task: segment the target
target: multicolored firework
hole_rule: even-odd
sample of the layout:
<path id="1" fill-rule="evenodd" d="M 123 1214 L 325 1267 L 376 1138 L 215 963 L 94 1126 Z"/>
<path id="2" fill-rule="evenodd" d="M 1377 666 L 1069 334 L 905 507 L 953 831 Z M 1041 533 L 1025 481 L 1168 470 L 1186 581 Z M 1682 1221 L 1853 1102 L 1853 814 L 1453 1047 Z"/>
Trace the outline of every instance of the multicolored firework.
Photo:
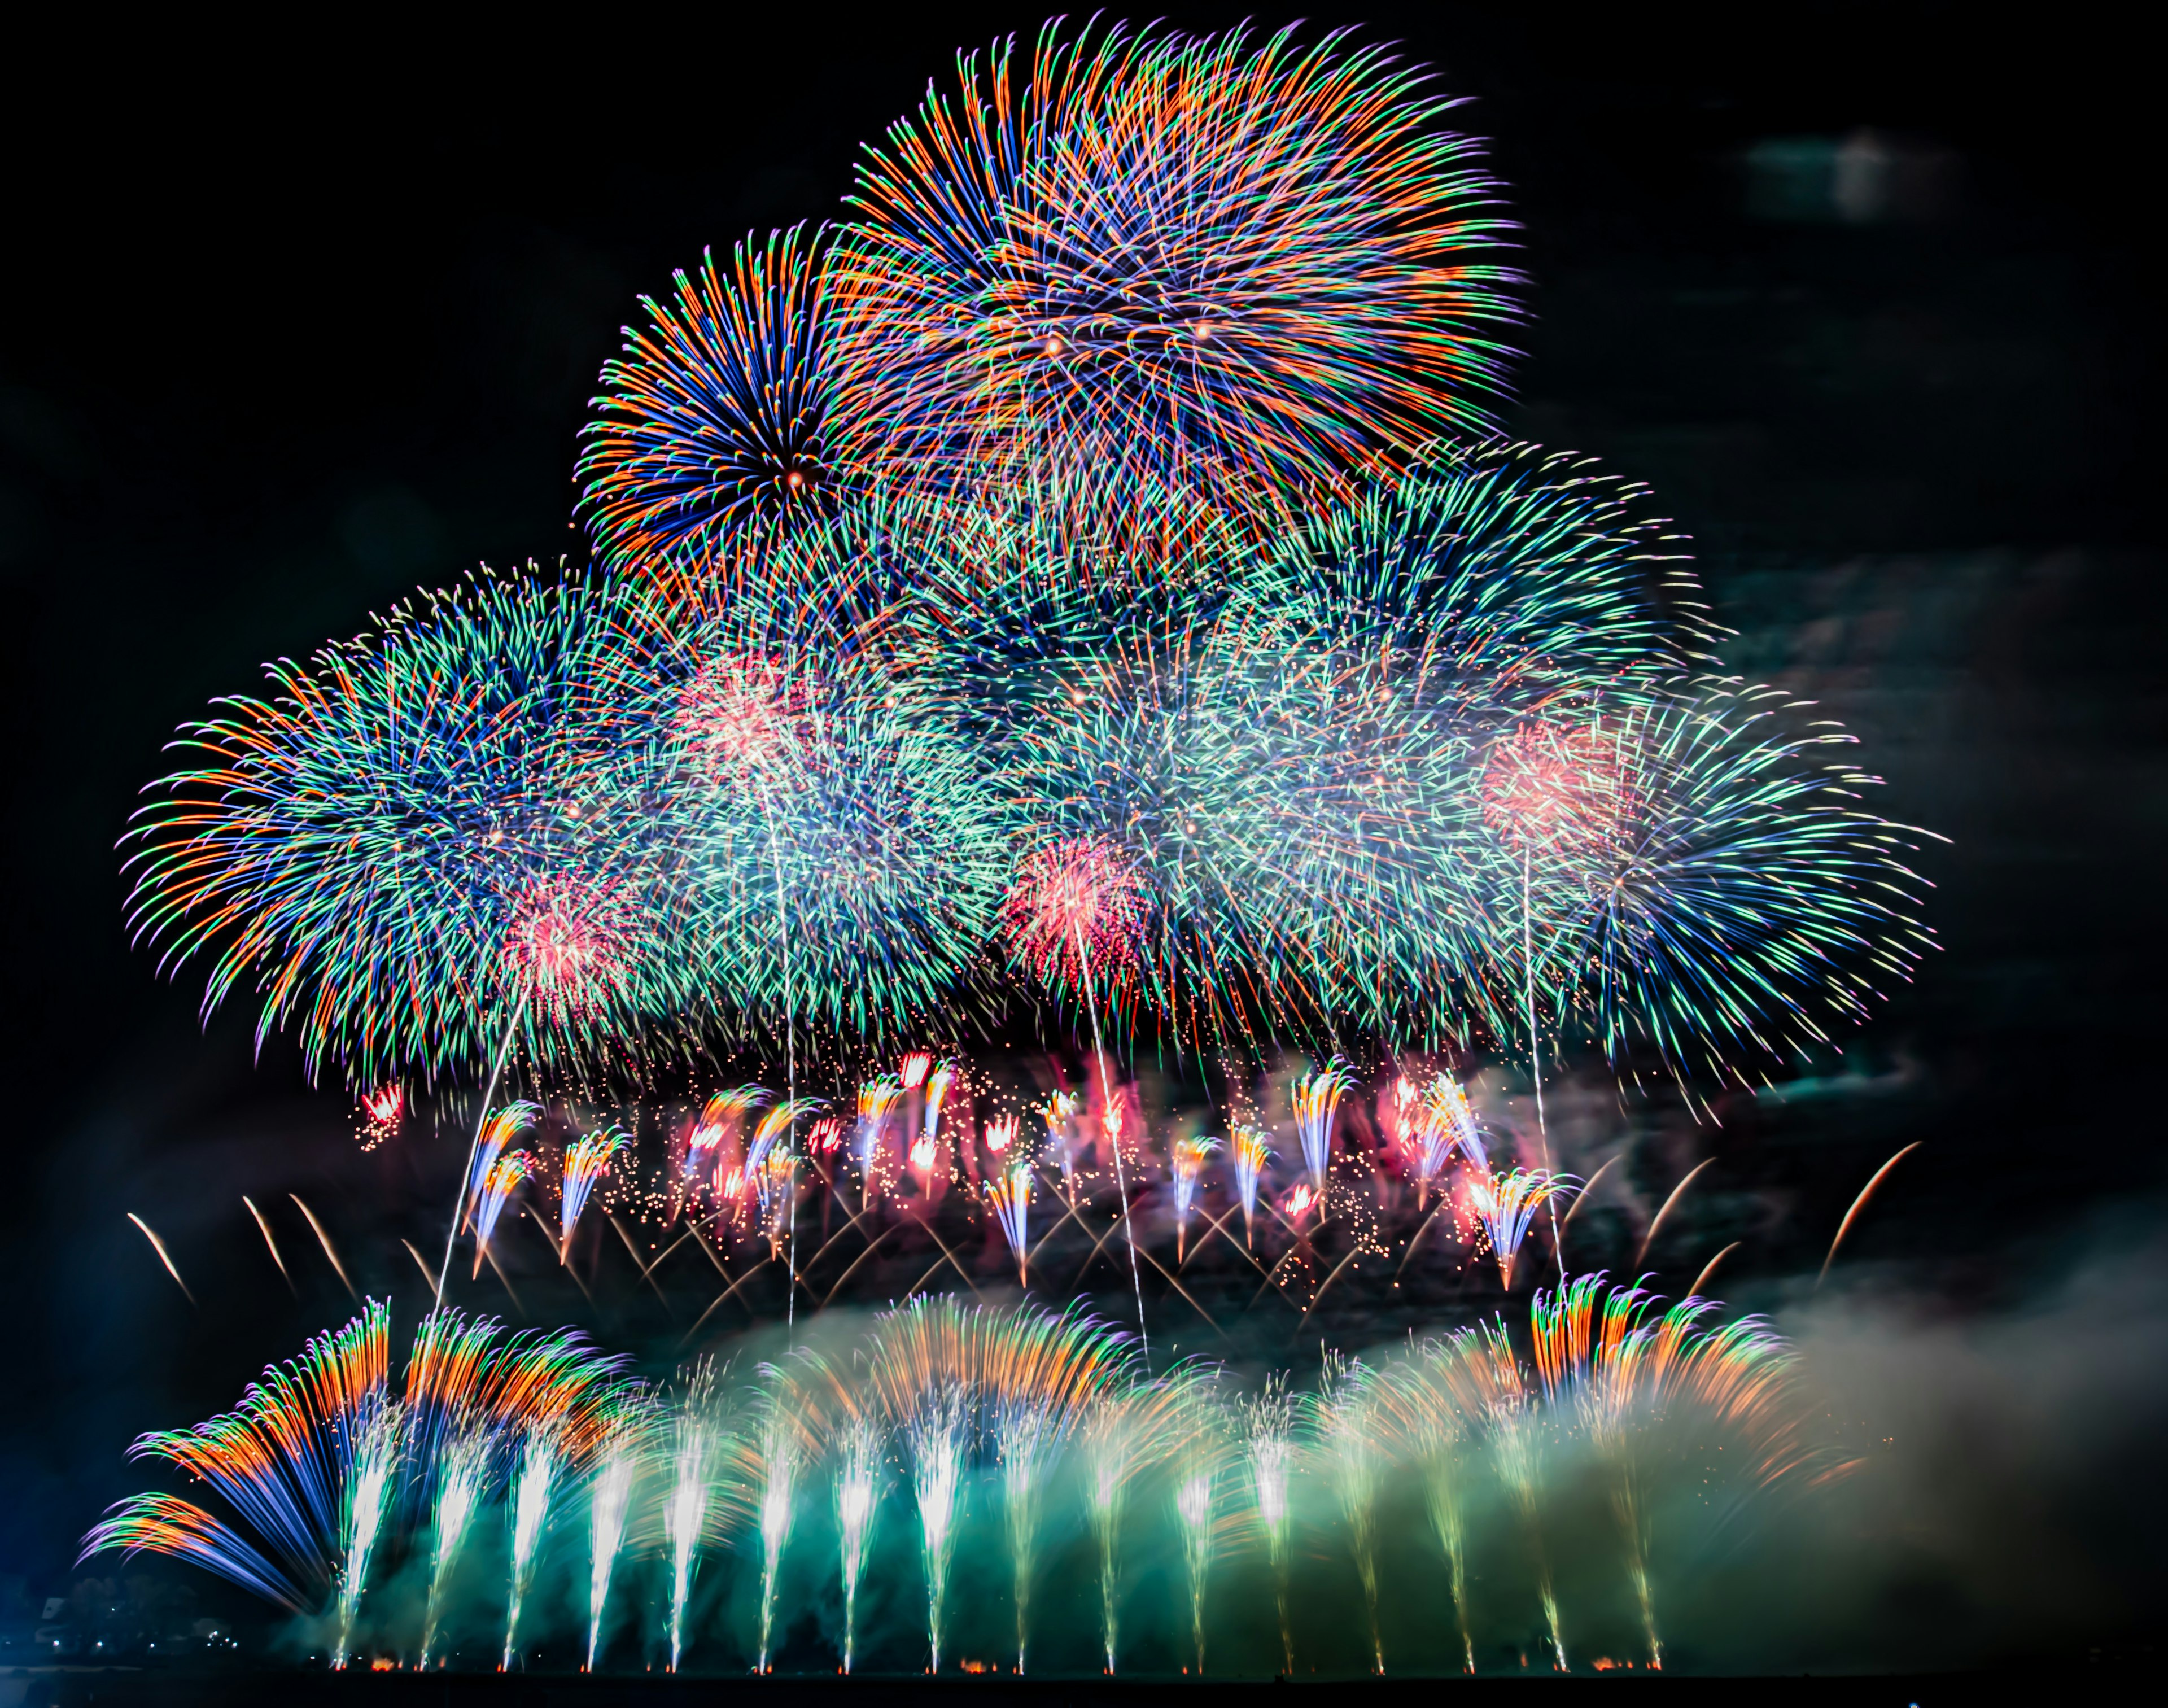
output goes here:
<path id="1" fill-rule="evenodd" d="M 1027 61 L 1007 41 L 961 61 L 956 93 L 935 93 L 866 158 L 835 268 L 843 407 L 881 428 L 880 463 L 907 478 L 933 471 L 1024 479 L 1049 468 L 1092 467 L 1113 493 L 1169 475 L 1225 504 L 1276 516 L 1287 491 L 1333 482 L 1359 461 L 1438 426 L 1480 421 L 1479 396 L 1498 388 L 1504 352 L 1488 333 L 1512 314 L 1502 292 L 1516 276 L 1494 259 L 1504 226 L 1473 143 L 1439 125 L 1453 103 L 1428 88 L 1424 74 L 1336 35 L 1299 49 L 1292 32 L 1193 36 L 1114 27 L 1066 36 L 1049 24 Z"/>
<path id="2" fill-rule="evenodd" d="M 799 227 L 739 244 L 725 269 L 709 253 L 696 275 L 678 274 L 669 301 L 641 300 L 651 323 L 644 333 L 626 328 L 624 355 L 605 365 L 578 469 L 584 508 L 603 554 L 635 570 L 659 556 L 708 557 L 803 516 L 821 514 L 853 465 L 851 414 L 837 407 L 821 242 Z"/>
<path id="3" fill-rule="evenodd" d="M 497 1224 L 513 1193 L 534 1173 L 534 1159 L 526 1152 L 512 1152 L 500 1157 L 492 1164 L 474 1200 L 476 1253 L 471 1275 L 478 1276 Z"/>
<path id="4" fill-rule="evenodd" d="M 1510 1290 L 1518 1253 L 1538 1209 L 1563 1196 L 1570 1197 L 1579 1184 L 1572 1177 L 1516 1169 L 1501 1174 L 1487 1169 L 1471 1171 L 1467 1186 L 1470 1205 L 1485 1234 L 1503 1285 Z"/>
<path id="5" fill-rule="evenodd" d="M 1174 1186 L 1177 1264 L 1186 1253 L 1187 1230 L 1202 1181 L 1204 1165 L 1210 1156 L 1220 1148 L 1220 1140 L 1208 1136 L 1178 1136 L 1172 1141 L 1170 1152 L 1171 1169 Z"/>
<path id="6" fill-rule="evenodd" d="M 1087 836 L 1044 845 L 1023 857 L 1001 907 L 1002 926 L 1012 957 L 1044 985 L 1072 992 L 1087 1004 L 1095 975 L 1101 992 L 1119 992 L 1132 983 L 1143 923 L 1141 884 L 1134 863 L 1110 838 Z"/>
<path id="7" fill-rule="evenodd" d="M 1231 1142 L 1238 1199 L 1243 1212 L 1246 1242 L 1253 1240 L 1255 1212 L 1265 1166 L 1273 1154 L 1268 1147 L 1267 1132 L 1252 1125 L 1238 1128 Z"/>
<path id="8" fill-rule="evenodd" d="M 1018 1285 L 1028 1285 L 1029 1203 L 1033 1169 L 1028 1162 L 1020 1159 L 1010 1167 L 1005 1175 L 987 1182 L 985 1189 L 988 1206 L 1016 1258 Z"/>
<path id="9" fill-rule="evenodd" d="M 608 1170 L 613 1161 L 630 1144 L 626 1135 L 614 1130 L 605 1130 L 583 1136 L 566 1148 L 561 1180 L 560 1249 L 561 1263 L 568 1259 L 572 1236 L 594 1186 Z"/>
<path id="10" fill-rule="evenodd" d="M 1325 1192 L 1338 1103 L 1354 1081 L 1351 1067 L 1336 1058 L 1324 1068 L 1303 1075 L 1295 1081 L 1289 1095 L 1306 1168 L 1315 1192 L 1321 1198 Z"/>

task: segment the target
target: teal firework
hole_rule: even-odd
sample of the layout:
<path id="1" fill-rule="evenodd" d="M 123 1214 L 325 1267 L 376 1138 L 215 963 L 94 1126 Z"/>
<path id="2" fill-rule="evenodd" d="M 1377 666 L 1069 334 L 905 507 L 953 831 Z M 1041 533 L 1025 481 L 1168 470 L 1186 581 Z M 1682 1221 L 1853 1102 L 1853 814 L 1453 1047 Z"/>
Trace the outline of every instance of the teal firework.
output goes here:
<path id="1" fill-rule="evenodd" d="M 1775 689 L 1679 681 L 1661 698 L 1548 716 L 1542 765 L 1516 761 L 1510 798 L 1497 780 L 1514 739 L 1527 754 L 1529 726 L 1495 743 L 1485 783 L 1491 798 L 1515 801 L 1517 817 L 1494 816 L 1498 912 L 1509 928 L 1524 897 L 1559 988 L 1621 1072 L 1654 1071 L 1683 1082 L 1738 1082 L 1747 1066 L 1796 1054 L 1868 1014 L 1884 981 L 1906 978 L 1933 940 L 1916 917 L 1922 883 L 1905 862 L 1924 833 L 1868 811 L 1862 797 L 1878 780 L 1844 761 L 1854 737 L 1828 721 L 1801 724 L 1797 706 Z M 1542 833 L 1517 853 L 1512 838 L 1527 825 Z"/>
<path id="2" fill-rule="evenodd" d="M 131 926 L 162 949 L 167 964 L 208 956 L 206 1013 L 242 989 L 259 998 L 258 1037 L 290 1023 L 312 1073 L 336 1060 L 355 1083 L 373 1085 L 404 1068 L 433 1072 L 486 1056 L 513 1019 L 536 1053 L 571 1053 L 616 1046 L 631 1030 L 673 961 L 653 951 L 667 913 L 656 906 L 657 868 L 597 750 L 590 699 L 617 598 L 604 583 L 485 577 L 396 609 L 380 633 L 326 649 L 308 666 L 270 666 L 271 694 L 222 701 L 218 716 L 184 729 L 178 743 L 197 763 L 162 781 L 131 830 Z"/>

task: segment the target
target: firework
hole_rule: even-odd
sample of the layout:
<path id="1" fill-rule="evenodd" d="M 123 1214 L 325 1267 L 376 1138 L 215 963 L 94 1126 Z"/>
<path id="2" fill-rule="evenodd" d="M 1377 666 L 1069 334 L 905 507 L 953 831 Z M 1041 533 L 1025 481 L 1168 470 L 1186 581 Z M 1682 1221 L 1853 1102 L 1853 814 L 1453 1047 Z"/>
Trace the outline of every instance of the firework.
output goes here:
<path id="1" fill-rule="evenodd" d="M 725 269 L 709 253 L 696 275 L 676 274 L 674 295 L 663 303 L 641 299 L 651 324 L 644 333 L 627 329 L 624 356 L 606 364 L 578 471 L 584 507 L 602 551 L 631 566 L 667 554 L 701 558 L 807 515 L 821 513 L 851 462 L 846 417 L 835 407 L 821 244 L 799 227 L 739 244 Z"/>
<path id="2" fill-rule="evenodd" d="M 626 1136 L 612 1129 L 583 1136 L 566 1148 L 562 1168 L 560 1250 L 561 1262 L 567 1260 L 572 1234 L 596 1184 L 608 1170 L 612 1161 L 630 1143 Z"/>
<path id="3" fill-rule="evenodd" d="M 492 1460 L 497 1445 L 494 1432 L 485 1424 L 464 1429 L 451 1435 L 431 1470 L 434 1493 L 432 1515 L 428 1600 L 418 1663 L 425 1670 L 444 1609 L 445 1594 L 451 1575 L 487 1488 Z"/>
<path id="4" fill-rule="evenodd" d="M 127 1218 L 146 1237 L 163 1267 L 193 1306 L 196 1303 L 194 1295 L 182 1278 L 165 1243 L 141 1216 L 131 1211 L 125 1214 Z"/>
<path id="5" fill-rule="evenodd" d="M 1273 1574 L 1284 1675 L 1293 1676 L 1294 1661 L 1289 1602 L 1290 1480 L 1298 1458 L 1296 1405 L 1287 1390 L 1285 1375 L 1269 1376 L 1262 1394 L 1242 1401 L 1239 1407 L 1241 1440 L 1258 1524 L 1264 1535 Z"/>
<path id="6" fill-rule="evenodd" d="M 674 1399 L 667 1451 L 670 1484 L 666 1494 L 663 1524 L 669 1572 L 667 1632 L 670 1671 L 677 1671 L 685 1647 L 687 1613 L 708 1520 L 712 1471 L 723 1447 L 716 1411 L 718 1376 L 711 1361 L 703 1359 L 686 1375 Z"/>
<path id="7" fill-rule="evenodd" d="M 903 1086 L 898 1078 L 885 1076 L 863 1083 L 858 1092 L 854 1152 L 861 1175 L 861 1210 L 870 1199 L 881 1157 L 882 1136 L 902 1094 Z"/>
<path id="8" fill-rule="evenodd" d="M 600 1650 L 603 1619 L 615 1565 L 624 1540 L 634 1488 L 647 1450 L 653 1420 L 651 1399 L 643 1391 L 621 1396 L 605 1417 L 588 1492 L 589 1535 L 588 1625 L 586 1668 L 593 1671 Z"/>
<path id="9" fill-rule="evenodd" d="M 1265 1131 L 1253 1126 L 1238 1127 L 1231 1143 L 1238 1195 L 1244 1214 L 1246 1243 L 1251 1242 L 1255 1214 L 1264 1167 L 1273 1154 L 1268 1147 Z"/>
<path id="10" fill-rule="evenodd" d="M 1092 468 L 1111 493 L 1172 475 L 1226 502 L 1277 513 L 1279 492 L 1335 478 L 1377 446 L 1405 443 L 1428 426 L 1480 420 L 1475 396 L 1498 386 L 1502 351 L 1483 330 L 1510 314 L 1501 290 L 1514 279 L 1490 253 L 1502 228 L 1474 144 L 1439 125 L 1450 104 L 1420 72 L 1336 35 L 1302 49 L 1290 31 L 1193 37 L 1115 27 L 1071 37 L 1049 24 L 1028 59 L 996 43 L 986 66 L 965 57 L 954 96 L 934 93 L 862 164 L 855 200 L 861 214 L 835 263 L 845 407 L 886 428 L 881 463 L 904 473 Z"/>
<path id="11" fill-rule="evenodd" d="M 1090 836 L 1043 846 L 1023 858 L 1002 907 L 1002 925 L 1014 960 L 1043 983 L 1071 992 L 1088 1006 L 1093 968 L 1097 968 L 1103 988 L 1119 992 L 1133 980 L 1142 923 L 1141 882 L 1133 860 L 1109 838 Z"/>
<path id="12" fill-rule="evenodd" d="M 779 1568 L 795 1515 L 796 1489 L 806 1451 L 807 1434 L 794 1389 L 782 1372 L 770 1367 L 763 1371 L 764 1391 L 757 1418 L 739 1452 L 753 1497 L 762 1560 L 757 1673 L 768 1673 Z"/>
<path id="13" fill-rule="evenodd" d="M 1189 1593 L 1193 1639 L 1198 1673 L 1202 1677 L 1205 1657 L 1204 1599 L 1214 1542 L 1214 1499 L 1228 1446 L 1227 1420 L 1215 1388 L 1202 1375 L 1184 1379 L 1182 1416 L 1182 1433 L 1176 1455 L 1175 1511 L 1182 1535 Z"/>
<path id="14" fill-rule="evenodd" d="M 477 1277 L 498 1221 L 513 1194 L 534 1173 L 534 1159 L 525 1152 L 512 1152 L 497 1158 L 486 1174 L 475 1203 L 476 1254 L 471 1274 Z"/>
<path id="15" fill-rule="evenodd" d="M 486 577 L 394 610 L 376 636 L 325 649 L 310 665 L 270 668 L 271 697 L 223 701 L 222 716 L 182 732 L 200 763 L 164 780 L 131 829 L 132 928 L 162 947 L 165 966 L 208 954 L 207 1013 L 247 981 L 263 992 L 258 1038 L 292 1021 L 311 1076 L 337 1057 L 353 1083 L 374 1087 L 408 1065 L 430 1072 L 500 1052 L 516 1030 L 538 1056 L 580 1054 L 621 1041 L 640 1014 L 682 1002 L 671 956 L 648 958 L 663 916 L 651 909 L 654 849 L 627 827 L 644 822 L 590 758 L 599 663 L 621 601 L 603 582 Z"/>
<path id="16" fill-rule="evenodd" d="M 1303 1075 L 1295 1081 L 1291 1092 L 1292 1106 L 1305 1159 L 1315 1192 L 1321 1199 L 1324 1195 L 1338 1103 L 1354 1079 L 1349 1065 L 1336 1058 L 1322 1070 Z"/>
<path id="17" fill-rule="evenodd" d="M 1315 1400 L 1315 1431 L 1326 1473 L 1339 1501 L 1366 1603 L 1375 1671 L 1384 1672 L 1378 1610 L 1377 1509 L 1386 1466 L 1379 1439 L 1375 1373 L 1359 1362 L 1335 1358 L 1327 1359 L 1323 1387 Z"/>
<path id="18" fill-rule="evenodd" d="M 1013 1115 L 1000 1115 L 991 1118 L 984 1131 L 983 1138 L 986 1152 L 997 1162 L 1004 1158 L 1018 1137 L 1021 1129 L 1020 1119 Z"/>
<path id="19" fill-rule="evenodd" d="M 1101 1396 L 1085 1417 L 1081 1434 L 1087 1511 L 1098 1546 L 1103 1630 L 1107 1672 L 1114 1673 L 1119 1641 L 1119 1587 L 1118 1541 L 1127 1501 L 1142 1475 L 1172 1453 L 1178 1443 L 1183 1394 L 1181 1384 L 1164 1380 Z"/>
<path id="20" fill-rule="evenodd" d="M 1176 1138 L 1172 1147 L 1171 1164 L 1173 1179 L 1177 1235 L 1177 1262 L 1181 1262 L 1186 1251 L 1187 1225 L 1197 1197 L 1206 1159 L 1220 1147 L 1220 1141 L 1214 1137 L 1195 1136 Z"/>
<path id="21" fill-rule="evenodd" d="M 1005 1176 L 988 1182 L 984 1189 L 989 1210 L 996 1219 L 1016 1259 L 1020 1287 L 1028 1285 L 1028 1227 L 1032 1170 L 1029 1162 L 1020 1159 L 1011 1167 Z"/>
<path id="22" fill-rule="evenodd" d="M 1694 1075 L 1741 1083 L 1736 1054 L 1779 1056 L 1825 1039 L 1831 1019 L 1857 1020 L 1868 1010 L 1877 976 L 1905 977 L 1932 940 L 1912 917 L 1918 881 L 1901 859 L 1920 833 L 1863 811 L 1853 803 L 1874 780 L 1823 754 L 1854 739 L 1825 723 L 1795 735 L 1783 727 L 1791 706 L 1773 690 L 1681 683 L 1660 700 L 1631 702 L 1570 737 L 1591 755 L 1580 764 L 1576 789 L 1597 791 L 1595 808 L 1575 810 L 1546 857 L 1522 856 L 1522 918 L 1542 920 L 1564 977 L 1586 1000 L 1599 1042 L 1623 1072 L 1645 1048 L 1682 1086 Z"/>
<path id="23" fill-rule="evenodd" d="M 1467 1475 L 1463 1456 L 1470 1429 L 1449 1376 L 1459 1343 L 1427 1341 L 1413 1348 L 1413 1355 L 1390 1368 L 1378 1391 L 1379 1422 L 1402 1461 L 1412 1465 L 1421 1481 L 1426 1512 L 1448 1568 L 1454 1614 L 1468 1673 L 1475 1671 L 1475 1654 L 1469 1620 L 1464 1487 Z"/>
<path id="24" fill-rule="evenodd" d="M 1469 1184 L 1469 1201 L 1486 1235 L 1503 1285 L 1510 1290 L 1517 1258 L 1538 1209 L 1561 1196 L 1570 1197 L 1579 1184 L 1572 1177 L 1516 1169 L 1500 1174 L 1486 1169 L 1471 1173 Z"/>
<path id="25" fill-rule="evenodd" d="M 511 1567 L 502 1668 L 507 1671 L 513 1663 L 522 1607 L 531 1585 L 541 1539 L 564 1469 L 561 1445 L 554 1430 L 545 1426 L 524 1432 L 511 1488 Z"/>
<path id="26" fill-rule="evenodd" d="M 869 1417 L 852 1417 L 842 1427 L 837 1448 L 836 1501 L 845 1612 L 842 1670 L 850 1673 L 854 1652 L 856 1597 L 869 1551 L 873 1521 L 879 1503 L 883 1478 L 882 1438 L 878 1426 Z"/>

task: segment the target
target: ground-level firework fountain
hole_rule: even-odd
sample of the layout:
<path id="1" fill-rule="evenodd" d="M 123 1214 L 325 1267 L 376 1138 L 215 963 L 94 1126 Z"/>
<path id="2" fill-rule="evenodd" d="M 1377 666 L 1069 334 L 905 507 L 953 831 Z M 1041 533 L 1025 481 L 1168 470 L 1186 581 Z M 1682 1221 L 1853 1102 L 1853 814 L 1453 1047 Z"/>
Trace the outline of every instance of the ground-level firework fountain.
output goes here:
<path id="1" fill-rule="evenodd" d="M 1534 1620 L 1561 1669 L 1576 1621 L 1615 1643 L 1619 1589 L 1641 1626 L 1642 1664 L 1660 1664 L 1661 1594 L 1689 1583 L 1698 1528 L 1777 1483 L 1806 1483 L 1844 1468 L 1790 1354 L 1767 1328 L 1696 1300 L 1670 1306 L 1586 1277 L 1518 1320 L 1422 1338 L 1368 1359 L 1333 1358 L 1314 1390 L 1192 1361 L 1151 1375 L 1134 1336 L 1083 1313 L 924 1299 L 879 1316 L 818 1321 L 795 1350 L 745 1376 L 704 1359 L 669 1384 L 645 1384 L 570 1336 L 513 1335 L 487 1319 L 425 1316 L 401 1381 L 394 1376 L 389 1313 L 377 1306 L 251 1388 L 235 1413 L 143 1440 L 141 1453 L 196 1471 L 238 1519 L 162 1494 L 123 1502 L 87 1539 L 86 1548 L 173 1553 L 286 1605 L 339 1667 L 359 1657 L 426 1666 L 773 1666 L 865 1671 L 871 1646 L 879 1670 L 1033 1669 L 1246 1673 L 1326 1669 L 1456 1670 L 1520 1646 Z M 1355 1648 L 1319 1636 L 1301 1615 L 1352 1564 L 1371 1610 Z M 1571 1504 L 1630 1463 L 1634 1483 L 1628 1535 L 1570 1530 Z M 1450 1615 L 1451 1639 L 1391 1650 L 1378 1634 L 1396 1601 Z M 915 1590 L 890 1578 L 876 1630 L 859 1608 L 867 1561 L 916 1556 Z M 1379 1548 L 1396 1549 L 1437 1522 L 1431 1567 L 1379 1572 Z M 1138 1593 L 1148 1573 L 1171 1572 L 1182 1593 L 1159 1605 Z M 1574 1535 L 1573 1580 L 1589 1606 L 1561 1594 L 1553 1567 Z M 1260 1626 L 1248 1603 L 1262 1592 L 1274 1611 Z M 1492 1587 L 1471 1607 L 1470 1567 Z M 343 1352 L 359 1382 L 335 1381 Z"/>

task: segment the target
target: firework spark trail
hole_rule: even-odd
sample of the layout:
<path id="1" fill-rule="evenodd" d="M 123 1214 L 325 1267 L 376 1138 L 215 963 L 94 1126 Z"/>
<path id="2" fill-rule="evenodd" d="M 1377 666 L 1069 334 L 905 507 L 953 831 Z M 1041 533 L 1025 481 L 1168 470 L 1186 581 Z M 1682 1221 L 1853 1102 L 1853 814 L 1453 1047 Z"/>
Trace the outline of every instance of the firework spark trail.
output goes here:
<path id="1" fill-rule="evenodd" d="M 1231 1146 L 1239 1198 L 1243 1210 L 1246 1247 L 1251 1242 L 1255 1214 L 1264 1167 L 1273 1153 L 1268 1149 L 1266 1133 L 1260 1128 L 1246 1126 L 1237 1128 Z"/>
<path id="2" fill-rule="evenodd" d="M 1697 1177 L 1717 1160 L 1711 1157 L 1697 1164 L 1676 1184 L 1651 1221 L 1637 1251 L 1634 1262 L 1634 1268 L 1639 1269 L 1670 1211 Z"/>
<path id="3" fill-rule="evenodd" d="M 905 1090 L 901 1081 L 894 1076 L 884 1076 L 865 1082 L 858 1089 L 858 1119 L 854 1134 L 854 1153 L 861 1179 L 861 1214 L 867 1207 L 874 1188 L 884 1133 Z"/>
<path id="4" fill-rule="evenodd" d="M 562 1171 L 561 1185 L 560 1253 L 561 1264 L 568 1261 L 572 1235 L 596 1184 L 609 1169 L 612 1161 L 630 1147 L 629 1136 L 613 1129 L 583 1136 L 566 1148 Z"/>
<path id="5" fill-rule="evenodd" d="M 244 1195 L 242 1200 L 262 1233 L 269 1253 L 291 1293 L 298 1298 L 298 1290 L 278 1248 L 267 1218 L 249 1197 Z"/>
<path id="6" fill-rule="evenodd" d="M 1262 1394 L 1240 1402 L 1242 1440 L 1258 1523 L 1264 1533 L 1273 1576 L 1284 1676 L 1294 1676 L 1294 1662 L 1289 1579 L 1291 1514 L 1289 1482 L 1297 1459 L 1296 1409 L 1283 1373 L 1269 1377 Z"/>
<path id="7" fill-rule="evenodd" d="M 561 1446 L 554 1429 L 545 1426 L 525 1430 L 511 1487 L 512 1545 L 505 1640 L 501 1670 L 509 1670 L 513 1660 L 521 1612 L 530 1588 L 541 1540 L 564 1466 Z"/>
<path id="8" fill-rule="evenodd" d="M 856 1597 L 869 1552 L 873 1523 L 879 1498 L 883 1465 L 882 1437 L 878 1424 L 870 1418 L 857 1415 L 843 1424 L 837 1452 L 836 1493 L 842 1584 L 845 1609 L 842 1672 L 850 1673 L 854 1656 Z"/>
<path id="9" fill-rule="evenodd" d="M 1841 1223 L 1817 1278 L 1816 1289 L 1825 1279 L 1836 1253 L 1856 1219 L 1881 1183 L 1901 1160 L 1925 1141 L 1912 1141 L 1893 1155 L 1873 1175 L 1848 1209 Z"/>
<path id="10" fill-rule="evenodd" d="M 197 1302 L 194 1295 L 182 1278 L 164 1242 L 141 1216 L 133 1212 L 127 1212 L 126 1218 L 143 1233 L 162 1264 L 194 1306 Z"/>
<path id="11" fill-rule="evenodd" d="M 321 1222 L 306 1204 L 295 1194 L 290 1193 L 290 1199 L 299 1208 L 316 1237 L 328 1261 L 351 1296 L 359 1301 L 360 1296 L 354 1288 Z"/>
<path id="12" fill-rule="evenodd" d="M 476 1423 L 454 1432 L 432 1468 L 433 1494 L 428 1599 L 418 1664 L 426 1671 L 443 1614 L 452 1573 L 486 1490 L 492 1459 L 497 1445 L 495 1431 L 486 1423 Z"/>

